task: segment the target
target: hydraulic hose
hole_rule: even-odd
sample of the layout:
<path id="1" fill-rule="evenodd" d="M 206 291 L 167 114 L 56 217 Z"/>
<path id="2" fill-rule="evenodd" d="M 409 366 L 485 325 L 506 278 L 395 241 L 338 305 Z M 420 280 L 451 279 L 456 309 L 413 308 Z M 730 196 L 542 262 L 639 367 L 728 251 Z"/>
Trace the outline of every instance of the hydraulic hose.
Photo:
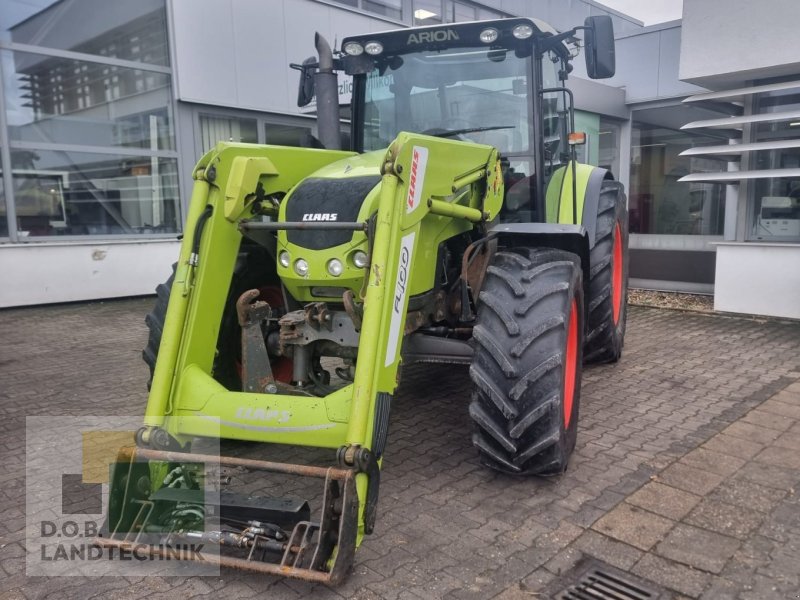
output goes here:
<path id="1" fill-rule="evenodd" d="M 211 205 L 207 205 L 199 217 L 196 223 L 192 243 L 192 247 L 189 260 L 191 266 L 197 266 L 199 257 L 199 251 L 203 229 L 207 221 L 213 215 L 213 208 Z"/>

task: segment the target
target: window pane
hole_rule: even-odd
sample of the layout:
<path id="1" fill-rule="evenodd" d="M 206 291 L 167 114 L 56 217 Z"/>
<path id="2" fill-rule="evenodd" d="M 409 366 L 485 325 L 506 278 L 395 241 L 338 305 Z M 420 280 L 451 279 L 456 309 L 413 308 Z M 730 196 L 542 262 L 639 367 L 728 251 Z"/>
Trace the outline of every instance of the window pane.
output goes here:
<path id="1" fill-rule="evenodd" d="M 222 117 L 207 115 L 200 115 L 200 123 L 203 154 L 214 147 L 220 141 L 231 142 L 258 143 L 257 121 L 253 119 Z"/>
<path id="2" fill-rule="evenodd" d="M 690 235 L 722 235 L 724 224 L 725 188 L 723 184 L 691 183 L 679 182 L 680 178 L 690 173 L 717 172 L 725 169 L 725 163 L 706 158 L 686 157 L 678 156 L 682 151 L 695 146 L 719 143 L 716 139 L 634 121 L 632 133 L 629 213 L 630 217 L 630 232 L 637 233 Z"/>
<path id="3" fill-rule="evenodd" d="M 755 181 L 754 190 L 755 201 L 752 238 L 759 240 L 794 241 L 800 239 L 800 179 L 775 178 L 773 179 L 760 179 Z M 791 156 L 782 156 L 781 165 L 785 166 L 789 161 L 796 168 L 800 167 L 800 155 L 796 152 Z"/>
<path id="4" fill-rule="evenodd" d="M 402 20 L 402 0 L 362 0 L 362 9 L 371 12 L 399 20 Z"/>
<path id="5" fill-rule="evenodd" d="M 498 12 L 491 10 L 483 8 L 477 8 L 477 16 L 478 20 L 491 20 L 503 18 L 504 15 Z"/>
<path id="6" fill-rule="evenodd" d="M 4 80 L 10 139 L 16 141 L 133 147 L 151 150 L 171 150 L 175 148 L 169 75 L 90 62 L 50 57 L 27 53 L 3 52 Z"/>
<path id="7" fill-rule="evenodd" d="M 620 124 L 600 117 L 599 144 L 599 149 L 598 166 L 608 170 L 614 175 L 615 179 L 619 179 L 620 169 L 620 157 L 619 153 L 620 143 Z"/>
<path id="8" fill-rule="evenodd" d="M 757 240 L 796 241 L 800 238 L 800 180 L 786 178 L 756 179 L 753 184 L 753 196 L 750 237 Z M 758 95 L 754 112 L 767 114 L 800 110 L 800 91 L 792 89 Z M 782 148 L 773 150 L 755 152 L 755 164 L 752 168 L 759 170 L 770 169 L 800 168 L 800 148 Z M 759 123 L 754 126 L 754 142 L 770 142 L 800 139 L 800 124 L 795 120 L 790 121 Z"/>
<path id="9" fill-rule="evenodd" d="M 311 138 L 312 132 L 311 127 L 305 127 L 265 123 L 265 127 L 266 139 L 266 144 L 288 146 L 298 146 L 309 147 L 311 144 Z"/>
<path id="10" fill-rule="evenodd" d="M 8 237 L 8 227 L 7 212 L 4 185 L 3 175 L 0 171 L 0 237 Z"/>
<path id="11" fill-rule="evenodd" d="M 19 237 L 68 235 L 172 233 L 179 231 L 180 225 L 176 160 L 75 152 L 12 150 L 11 156 L 14 194 Z"/>
<path id="12" fill-rule="evenodd" d="M 476 11 L 473 6 L 457 2 L 452 2 L 452 22 L 467 22 L 476 20 Z"/>
<path id="13" fill-rule="evenodd" d="M 0 40 L 92 54 L 160 65 L 169 65 L 169 58 L 164 0 L 143 0 L 110 2 L 106 0 L 3 0 L 0 12 Z"/>

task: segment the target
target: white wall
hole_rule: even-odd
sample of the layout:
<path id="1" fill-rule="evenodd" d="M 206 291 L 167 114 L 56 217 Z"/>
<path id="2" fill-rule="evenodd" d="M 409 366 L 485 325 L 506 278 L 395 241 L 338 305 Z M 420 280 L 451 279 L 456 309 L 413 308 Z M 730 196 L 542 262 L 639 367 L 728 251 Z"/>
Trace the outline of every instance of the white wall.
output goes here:
<path id="1" fill-rule="evenodd" d="M 10 244 L 0 245 L 0 307 L 30 305 L 153 294 L 156 286 L 167 279 L 178 256 L 180 243 L 174 240 L 156 241 L 143 241 L 48 243 Z"/>
<path id="2" fill-rule="evenodd" d="M 800 3 L 796 0 L 770 0 L 766 2 L 754 0 L 683 0 L 683 41 L 680 58 L 680 79 L 713 88 L 736 87 L 750 79 L 800 73 L 800 44 L 798 40 L 798 26 L 800 19 Z"/>
<path id="3" fill-rule="evenodd" d="M 600 82 L 610 86 L 624 87 L 627 104 L 635 103 L 699 93 L 706 90 L 695 85 L 683 82 L 678 79 L 678 66 L 680 55 L 682 29 L 680 20 L 675 22 L 647 27 L 636 33 L 616 38 L 616 73 L 614 77 Z M 581 54 L 574 62 L 576 75 L 585 77 L 584 59 Z"/>
<path id="4" fill-rule="evenodd" d="M 715 286 L 715 310 L 740 313 L 757 314 L 800 319 L 800 244 L 719 243 L 717 247 Z"/>

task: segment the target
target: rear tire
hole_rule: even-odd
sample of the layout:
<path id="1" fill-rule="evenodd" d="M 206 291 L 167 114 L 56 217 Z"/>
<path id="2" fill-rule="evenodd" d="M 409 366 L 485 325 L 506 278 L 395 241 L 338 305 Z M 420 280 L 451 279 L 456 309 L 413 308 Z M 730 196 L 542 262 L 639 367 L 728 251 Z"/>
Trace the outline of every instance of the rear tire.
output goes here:
<path id="1" fill-rule="evenodd" d="M 501 472 L 518 475 L 550 475 L 564 472 L 576 441 L 579 407 L 583 338 L 583 297 L 582 272 L 578 257 L 572 253 L 546 248 L 519 248 L 497 252 L 492 261 L 479 297 L 477 322 L 473 332 L 476 350 L 470 369 L 473 390 L 469 413 L 476 427 L 472 439 L 484 464 Z"/>
<path id="2" fill-rule="evenodd" d="M 157 357 L 161 340 L 169 298 L 176 271 L 177 263 L 172 264 L 172 272 L 166 282 L 159 284 L 156 288 L 157 300 L 151 312 L 146 315 L 145 322 L 149 331 L 148 343 L 142 353 L 143 360 L 148 366 L 150 371 L 150 375 L 147 385 L 148 391 L 151 386 Z"/>
<path id="3" fill-rule="evenodd" d="M 595 244 L 590 253 L 590 273 L 588 307 L 588 324 L 584 352 L 585 362 L 590 363 L 615 362 L 620 358 L 623 349 L 627 315 L 628 262 L 628 222 L 625 193 L 621 183 L 614 181 L 604 181 L 601 188 L 595 237 Z"/>
<path id="4" fill-rule="evenodd" d="M 241 391 L 242 387 L 240 370 L 241 354 L 241 332 L 236 311 L 235 302 L 244 291 L 255 288 L 262 289 L 262 295 L 270 283 L 275 287 L 276 276 L 266 269 L 265 265 L 273 264 L 265 251 L 251 250 L 240 254 L 240 262 L 233 275 L 221 322 L 213 368 L 214 379 L 231 391 Z M 172 273 L 166 281 L 156 287 L 157 299 L 152 311 L 144 318 L 149 331 L 148 343 L 142 353 L 143 359 L 150 369 L 150 377 L 147 385 L 150 390 L 162 335 L 170 295 L 176 272 L 177 263 L 172 265 Z M 274 298 L 269 298 L 272 307 L 280 309 Z M 285 359 L 278 359 L 273 366 L 274 371 L 279 361 Z"/>

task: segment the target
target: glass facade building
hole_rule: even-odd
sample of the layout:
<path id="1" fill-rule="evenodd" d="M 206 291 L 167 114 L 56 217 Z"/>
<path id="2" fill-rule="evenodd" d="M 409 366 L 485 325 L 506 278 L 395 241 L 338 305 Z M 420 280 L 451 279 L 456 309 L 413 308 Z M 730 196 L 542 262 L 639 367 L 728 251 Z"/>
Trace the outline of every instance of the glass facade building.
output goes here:
<path id="1" fill-rule="evenodd" d="M 77 2 L 64 1 L 36 3 L 11 2 L 3 12 L 0 45 L 3 115 L 1 120 L 3 195 L 0 211 L 0 235 L 15 243 L 53 238 L 66 239 L 84 236 L 156 236 L 177 233 L 181 228 L 174 108 L 165 5 L 164 0 L 150 0 L 134 3 L 111 3 L 92 0 Z"/>

